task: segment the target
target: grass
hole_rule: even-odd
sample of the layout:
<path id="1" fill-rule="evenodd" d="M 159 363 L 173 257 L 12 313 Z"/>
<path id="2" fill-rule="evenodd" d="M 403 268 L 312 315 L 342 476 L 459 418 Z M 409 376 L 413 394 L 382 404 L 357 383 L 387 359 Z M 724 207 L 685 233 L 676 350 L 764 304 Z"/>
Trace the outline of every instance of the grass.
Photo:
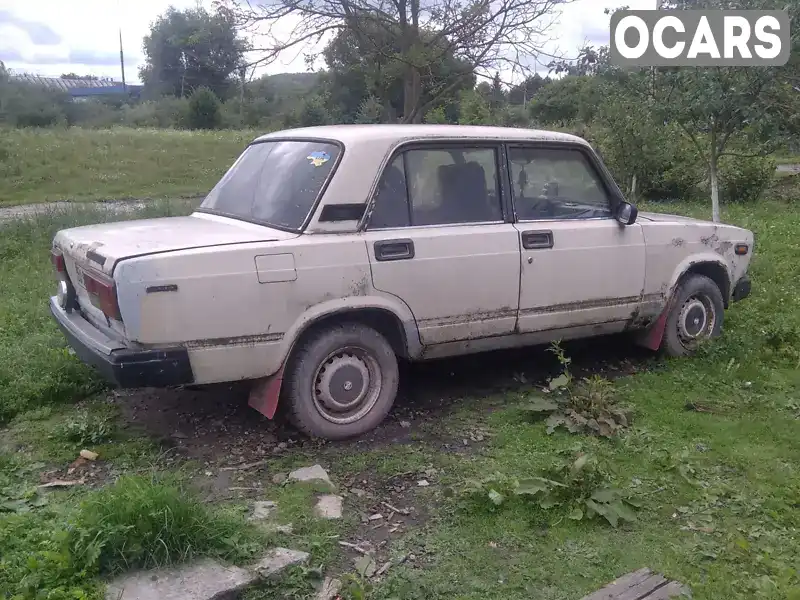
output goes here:
<path id="1" fill-rule="evenodd" d="M 97 130 L 72 128 L 68 129 L 2 129 L 0 135 L 0 206 L 60 200 L 99 200 L 133 198 L 170 198 L 201 195 L 209 191 L 249 142 L 257 136 L 257 132 L 237 131 L 193 132 L 188 131 L 120 128 Z"/>
<path id="2" fill-rule="evenodd" d="M 430 513 L 428 522 L 393 542 L 392 553 L 417 557 L 391 569 L 385 582 L 366 584 L 352 577 L 344 597 L 373 600 L 510 599 L 574 600 L 624 573 L 646 566 L 689 584 L 697 599 L 800 599 L 800 286 L 800 213 L 785 203 L 766 201 L 756 205 L 724 207 L 724 220 L 755 230 L 756 252 L 751 269 L 754 296 L 726 312 L 724 336 L 693 359 L 650 360 L 645 371 L 614 381 L 613 394 L 634 409 L 633 425 L 619 437 L 607 439 L 558 431 L 548 436 L 545 425 L 526 419 L 522 409 L 537 389 L 524 387 L 503 396 L 469 399 L 451 414 L 441 415 L 434 426 L 449 434 L 476 425 L 489 432 L 481 451 L 455 455 L 427 442 L 431 432 L 412 444 L 341 453 L 329 464 L 342 481 L 363 472 L 379 478 L 434 467 L 440 471 L 435 485 L 415 490 L 417 501 Z M 351 530 L 355 514 L 339 525 L 311 518 L 315 490 L 296 486 L 264 488 L 279 503 L 279 522 L 293 523 L 295 533 L 288 539 L 273 538 L 244 524 L 242 507 L 205 505 L 191 491 L 186 473 L 161 463 L 157 443 L 118 428 L 115 408 L 102 399 L 103 384 L 67 351 L 44 303 L 54 287 L 47 251 L 54 230 L 68 225 L 116 218 L 105 212 L 88 209 L 48 215 L 4 226 L 0 238 L 0 415 L 7 425 L 0 433 L 0 598 L 101 598 L 103 577 L 132 567 L 162 565 L 202 555 L 243 562 L 272 540 L 312 552 L 312 564 L 248 592 L 248 599 L 308 597 L 322 567 L 340 561 L 335 537 Z M 512 480 L 538 476 L 559 461 L 571 462 L 582 452 L 597 459 L 601 481 L 638 499 L 635 522 L 612 527 L 601 519 L 572 520 L 566 503 L 546 509 L 531 499 L 511 497 L 499 504 L 460 491 L 467 479 L 499 473 Z M 106 488 L 37 492 L 38 474 L 51 467 L 63 468 L 84 446 L 98 451 L 113 469 Z M 708 218 L 706 205 L 657 205 L 646 207 Z M 270 460 L 269 470 L 281 471 L 301 457 Z M 174 205 L 158 204 L 147 209 L 147 215 L 173 214 Z M 687 404 L 704 407 L 706 411 L 687 410 Z M 123 476 L 133 471 L 151 473 L 143 476 Z"/>
<path id="3" fill-rule="evenodd" d="M 5 515 L 0 520 L 0 545 L 4 550 L 0 563 L 0 595 L 6 598 L 100 598 L 102 589 L 100 575 L 109 575 L 131 569 L 164 566 L 184 561 L 197 556 L 214 556 L 225 560 L 242 561 L 253 557 L 267 540 L 257 531 L 248 527 L 240 515 L 218 508 L 209 508 L 181 486 L 180 481 L 156 477 L 124 476 L 104 489 L 86 494 L 80 502 L 66 501 L 49 509 Z"/>
<path id="4" fill-rule="evenodd" d="M 84 208 L 69 211 L 54 211 L 34 218 L 15 221 L 0 226 L 0 261 L 2 265 L 0 283 L 0 423 L 25 410 L 88 396 L 103 389 L 105 385 L 90 370 L 67 351 L 63 336 L 54 323 L 47 307 L 48 298 L 55 292 L 55 281 L 49 256 L 52 237 L 58 229 L 73 225 L 92 223 L 114 219 L 173 214 L 183 208 L 170 203 L 160 201 L 137 213 L 123 216 L 96 209 Z"/>

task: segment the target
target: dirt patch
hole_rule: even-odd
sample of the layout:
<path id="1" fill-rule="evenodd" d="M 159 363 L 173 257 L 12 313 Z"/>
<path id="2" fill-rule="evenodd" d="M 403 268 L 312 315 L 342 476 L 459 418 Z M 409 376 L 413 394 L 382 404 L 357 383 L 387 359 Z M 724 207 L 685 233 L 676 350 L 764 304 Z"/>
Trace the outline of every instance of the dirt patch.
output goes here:
<path id="1" fill-rule="evenodd" d="M 483 441 L 478 434 L 460 431 L 445 431 L 439 426 L 443 417 L 467 398 L 476 398 L 527 389 L 530 385 L 540 385 L 559 371 L 560 367 L 552 354 L 543 347 L 483 354 L 402 366 L 400 392 L 392 413 L 380 427 L 357 439 L 341 442 L 312 441 L 299 433 L 279 415 L 272 422 L 247 406 L 248 387 L 246 383 L 224 384 L 191 389 L 153 389 L 113 392 L 128 427 L 159 441 L 178 455 L 219 467 L 246 463 L 297 452 L 333 455 L 378 448 L 389 445 L 426 443 L 449 451 L 460 451 Z M 633 346 L 625 336 L 582 341 L 567 345 L 567 353 L 572 359 L 571 369 L 577 377 L 599 372 L 611 377 L 636 372 L 652 354 Z M 493 409 L 489 400 L 481 412 Z"/>
<path id="2" fill-rule="evenodd" d="M 436 473 L 404 473 L 391 476 L 381 476 L 372 471 L 363 471 L 344 480 L 345 508 L 346 512 L 355 512 L 358 518 L 358 525 L 340 542 L 341 558 L 332 568 L 334 572 L 351 571 L 356 561 L 366 554 L 372 555 L 378 571 L 390 561 L 415 564 L 419 557 L 412 553 L 399 556 L 392 552 L 392 544 L 409 532 L 420 528 L 428 519 L 431 487 L 420 487 L 419 481 L 436 482 Z"/>

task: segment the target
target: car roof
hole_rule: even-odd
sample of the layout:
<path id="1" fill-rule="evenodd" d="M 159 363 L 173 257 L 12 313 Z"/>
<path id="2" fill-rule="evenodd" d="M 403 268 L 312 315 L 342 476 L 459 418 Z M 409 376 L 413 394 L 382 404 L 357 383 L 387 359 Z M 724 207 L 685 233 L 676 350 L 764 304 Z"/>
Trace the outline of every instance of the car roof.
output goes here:
<path id="1" fill-rule="evenodd" d="M 379 141 L 391 143 L 423 139 L 470 139 L 570 142 L 589 146 L 588 142 L 577 136 L 559 132 L 532 129 L 486 126 L 425 124 L 345 124 L 281 130 L 260 136 L 254 141 L 263 141 L 273 138 L 303 138 L 336 140 L 344 144 L 372 141 Z"/>

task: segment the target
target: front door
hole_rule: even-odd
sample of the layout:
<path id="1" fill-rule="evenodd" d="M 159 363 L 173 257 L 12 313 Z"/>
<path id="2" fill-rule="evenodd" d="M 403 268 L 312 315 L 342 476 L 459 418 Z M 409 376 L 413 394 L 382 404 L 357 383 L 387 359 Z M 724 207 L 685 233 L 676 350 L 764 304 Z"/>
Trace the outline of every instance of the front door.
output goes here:
<path id="1" fill-rule="evenodd" d="M 374 288 L 397 296 L 407 304 L 414 315 L 424 346 L 512 333 L 517 319 L 520 274 L 519 237 L 513 225 L 504 218 L 498 173 L 499 147 L 494 145 L 444 144 L 412 147 L 396 155 L 382 176 L 374 207 L 364 235 L 370 258 Z"/>
<path id="2" fill-rule="evenodd" d="M 508 151 L 512 193 L 521 245 L 521 279 L 519 321 L 519 332 L 546 331 L 594 324 L 600 333 L 633 318 L 641 303 L 645 274 L 645 246 L 642 228 L 639 224 L 623 226 L 613 218 L 609 185 L 601 174 L 592 153 L 577 147 L 533 146 L 513 146 Z"/>

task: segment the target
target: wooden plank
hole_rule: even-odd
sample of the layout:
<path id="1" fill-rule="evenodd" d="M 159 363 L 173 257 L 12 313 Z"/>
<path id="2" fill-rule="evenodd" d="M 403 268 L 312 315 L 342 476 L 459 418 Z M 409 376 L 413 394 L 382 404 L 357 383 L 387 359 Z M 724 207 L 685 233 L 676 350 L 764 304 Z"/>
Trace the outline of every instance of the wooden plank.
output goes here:
<path id="1" fill-rule="evenodd" d="M 625 591 L 614 597 L 614 600 L 641 600 L 645 598 L 650 594 L 668 582 L 662 575 L 653 575 L 640 583 L 640 584 Z"/>
<path id="2" fill-rule="evenodd" d="M 611 600 L 621 593 L 636 586 L 645 581 L 653 575 L 649 568 L 644 568 L 618 578 L 602 589 L 590 595 L 584 597 L 582 600 Z"/>
<path id="3" fill-rule="evenodd" d="M 586 597 L 581 600 L 667 600 L 676 596 L 683 595 L 691 597 L 689 589 L 677 582 L 669 581 L 661 575 L 652 573 L 650 569 L 644 568 L 621 577 L 600 590 Z"/>
<path id="4" fill-rule="evenodd" d="M 661 587 L 656 590 L 641 600 L 668 600 L 680 596 L 687 598 L 691 598 L 692 596 L 688 587 L 676 581 L 671 581 L 666 585 Z"/>

